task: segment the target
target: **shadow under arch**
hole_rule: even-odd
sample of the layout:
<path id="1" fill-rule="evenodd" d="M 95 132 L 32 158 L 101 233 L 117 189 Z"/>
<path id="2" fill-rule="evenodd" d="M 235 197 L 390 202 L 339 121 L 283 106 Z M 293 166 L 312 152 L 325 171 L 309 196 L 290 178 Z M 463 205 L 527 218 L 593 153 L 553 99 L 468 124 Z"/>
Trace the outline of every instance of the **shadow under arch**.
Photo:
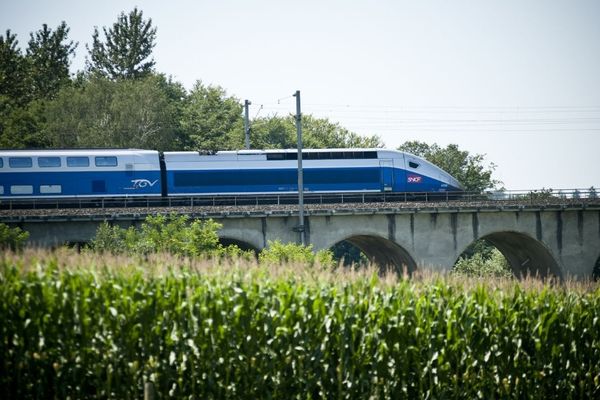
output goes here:
<path id="1" fill-rule="evenodd" d="M 243 251 L 253 251 L 257 256 L 260 251 L 261 250 L 257 248 L 251 244 L 247 242 L 238 239 L 226 237 L 219 237 L 219 243 L 223 245 L 224 246 L 234 245 L 238 247 Z"/>
<path id="2" fill-rule="evenodd" d="M 494 232 L 493 233 L 480 237 L 479 240 L 485 240 L 499 250 L 506 259 L 514 275 L 518 278 L 523 278 L 529 276 L 542 278 L 553 277 L 563 279 L 563 275 L 557 262 L 550 252 L 543 243 L 523 233 L 512 231 Z"/>
<path id="3" fill-rule="evenodd" d="M 600 255 L 597 259 L 593 269 L 592 276 L 593 281 L 600 281 Z"/>
<path id="4" fill-rule="evenodd" d="M 406 270 L 410 274 L 417 270 L 417 264 L 409 253 L 399 245 L 391 240 L 376 236 L 366 235 L 356 235 L 343 239 L 337 243 L 345 241 L 360 249 L 367 257 L 370 261 L 378 266 L 382 272 L 391 270 L 397 273 L 402 273 Z"/>

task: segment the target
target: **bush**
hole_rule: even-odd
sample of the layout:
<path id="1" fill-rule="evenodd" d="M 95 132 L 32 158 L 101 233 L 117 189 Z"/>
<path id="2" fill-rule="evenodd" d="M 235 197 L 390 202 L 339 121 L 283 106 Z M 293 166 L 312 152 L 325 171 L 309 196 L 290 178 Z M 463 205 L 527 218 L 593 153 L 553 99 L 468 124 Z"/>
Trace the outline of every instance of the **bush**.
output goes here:
<path id="1" fill-rule="evenodd" d="M 217 232 L 221 228 L 220 224 L 210 219 L 206 220 L 195 220 L 191 222 L 188 216 L 172 214 L 168 216 L 160 215 L 147 217 L 139 230 L 132 227 L 125 229 L 118 226 L 112 226 L 105 222 L 99 226 L 95 237 L 90 246 L 93 251 L 106 252 L 116 254 L 133 254 L 146 255 L 154 253 L 168 253 L 174 255 L 193 257 L 239 257 L 248 258 L 254 255 L 250 252 L 245 252 L 233 245 L 225 247 L 220 244 Z"/>
<path id="2" fill-rule="evenodd" d="M 25 244 L 29 237 L 29 233 L 19 228 L 20 227 L 10 228 L 7 224 L 0 223 L 0 250 L 10 249 L 14 251 L 19 251 L 24 248 Z"/>
<path id="3" fill-rule="evenodd" d="M 499 250 L 493 247 L 490 251 L 486 249 L 487 253 L 481 252 L 477 252 L 468 258 L 460 258 L 454 267 L 453 273 L 478 277 L 500 277 L 509 278 L 513 276 L 512 271 L 506 259 Z"/>
<path id="4" fill-rule="evenodd" d="M 278 240 L 268 242 L 268 246 L 259 253 L 259 264 L 266 265 L 295 264 L 295 263 L 313 266 L 316 264 L 325 268 L 331 268 L 335 266 L 334 256 L 332 252 L 328 250 L 321 250 L 317 252 L 313 252 L 312 245 L 304 246 L 294 243 L 283 243 Z"/>

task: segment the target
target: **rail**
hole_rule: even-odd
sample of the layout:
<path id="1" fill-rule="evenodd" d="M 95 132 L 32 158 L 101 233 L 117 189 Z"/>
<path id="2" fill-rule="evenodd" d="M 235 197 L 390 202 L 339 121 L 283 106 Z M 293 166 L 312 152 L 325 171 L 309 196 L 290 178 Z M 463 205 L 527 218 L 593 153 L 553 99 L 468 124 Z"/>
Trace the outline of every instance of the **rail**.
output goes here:
<path id="1" fill-rule="evenodd" d="M 600 199 L 595 189 L 564 189 L 510 190 L 487 192 L 417 192 L 395 193 L 304 193 L 304 204 L 321 204 L 423 202 L 428 203 L 457 201 L 464 202 L 479 202 L 483 201 L 508 202 L 515 201 L 532 204 L 595 201 Z M 65 198 L 19 199 L 0 199 L 0 210 L 45 209 L 101 209 L 110 208 L 195 207 L 283 205 L 290 205 L 297 204 L 298 196 L 291 194 L 273 194 L 271 195 L 233 195 L 203 196 L 145 197 L 101 197 L 95 198 L 87 197 Z"/>

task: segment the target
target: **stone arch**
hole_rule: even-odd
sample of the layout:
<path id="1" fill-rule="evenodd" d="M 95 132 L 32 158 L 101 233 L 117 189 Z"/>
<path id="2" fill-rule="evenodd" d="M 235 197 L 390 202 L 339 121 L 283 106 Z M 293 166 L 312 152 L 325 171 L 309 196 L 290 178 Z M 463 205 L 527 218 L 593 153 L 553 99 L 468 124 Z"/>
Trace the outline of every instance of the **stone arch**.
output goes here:
<path id="1" fill-rule="evenodd" d="M 360 249 L 367 257 L 383 271 L 391 270 L 399 273 L 403 273 L 405 269 L 408 273 L 416 272 L 417 265 L 413 258 L 408 251 L 398 244 L 390 240 L 379 236 L 360 234 L 347 237 L 332 243 L 330 247 L 343 241 L 348 242 Z"/>
<path id="2" fill-rule="evenodd" d="M 487 241 L 499 250 L 504 256 L 508 262 L 514 275 L 519 278 L 530 276 L 536 276 L 541 278 L 552 277 L 556 277 L 562 279 L 563 275 L 560 267 L 548 248 L 541 242 L 526 234 L 514 231 L 502 231 L 488 234 L 479 238 Z M 460 254 L 466 250 L 467 246 Z"/>

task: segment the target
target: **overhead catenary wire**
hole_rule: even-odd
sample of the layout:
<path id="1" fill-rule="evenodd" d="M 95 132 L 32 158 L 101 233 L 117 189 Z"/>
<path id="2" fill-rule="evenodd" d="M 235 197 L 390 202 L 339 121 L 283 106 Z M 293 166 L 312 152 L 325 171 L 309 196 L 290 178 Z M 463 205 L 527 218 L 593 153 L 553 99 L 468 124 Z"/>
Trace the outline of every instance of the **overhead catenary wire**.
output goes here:
<path id="1" fill-rule="evenodd" d="M 557 132 L 568 131 L 586 133 L 600 132 L 600 105 L 504 106 L 452 106 L 438 105 L 420 106 L 398 105 L 365 105 L 310 103 L 305 106 L 305 114 L 320 118 L 325 118 L 350 130 L 359 131 L 369 130 L 374 133 L 396 132 L 405 133 L 420 131 L 442 132 L 459 130 L 466 133 L 471 131 L 484 132 L 512 132 L 516 133 Z M 278 99 L 276 103 L 264 102 L 261 109 L 276 116 L 283 112 L 292 114 L 290 108 L 280 103 L 290 96 Z"/>

